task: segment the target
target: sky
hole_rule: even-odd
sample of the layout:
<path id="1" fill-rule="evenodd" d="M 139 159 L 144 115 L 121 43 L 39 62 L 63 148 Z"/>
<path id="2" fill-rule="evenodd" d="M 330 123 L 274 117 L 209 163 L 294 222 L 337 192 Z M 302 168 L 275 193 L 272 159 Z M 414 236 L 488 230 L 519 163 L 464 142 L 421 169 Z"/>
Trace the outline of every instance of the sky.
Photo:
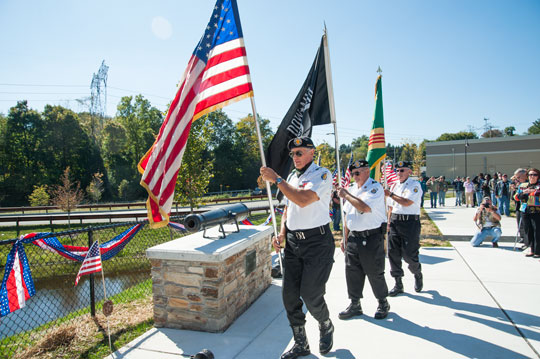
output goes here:
<path id="1" fill-rule="evenodd" d="M 517 134 L 523 134 L 540 115 L 540 0 L 395 0 L 377 1 L 349 0 L 336 1 L 314 0 L 237 0 L 258 113 L 276 130 L 303 83 L 316 54 L 325 23 L 328 33 L 339 144 L 350 144 L 353 139 L 370 133 L 375 108 L 374 91 L 378 66 L 382 69 L 383 100 L 386 142 L 394 145 L 435 139 L 442 133 L 472 130 L 481 135 L 486 124 L 502 131 L 505 127 L 514 126 Z M 124 0 L 75 1 L 71 0 L 0 0 L 0 113 L 7 114 L 16 101 L 26 99 L 31 107 L 41 112 L 45 104 L 61 105 L 77 111 L 88 110 L 75 100 L 89 97 L 92 75 L 97 72 L 103 60 L 109 66 L 107 84 L 107 114 L 114 117 L 120 97 L 141 94 L 163 112 L 172 99 L 188 61 L 209 20 L 215 0 L 130 1 Z M 223 109 L 234 122 L 252 112 L 250 100 L 244 100 Z M 333 125 L 315 126 L 313 136 L 316 145 L 326 142 L 334 144 Z"/>

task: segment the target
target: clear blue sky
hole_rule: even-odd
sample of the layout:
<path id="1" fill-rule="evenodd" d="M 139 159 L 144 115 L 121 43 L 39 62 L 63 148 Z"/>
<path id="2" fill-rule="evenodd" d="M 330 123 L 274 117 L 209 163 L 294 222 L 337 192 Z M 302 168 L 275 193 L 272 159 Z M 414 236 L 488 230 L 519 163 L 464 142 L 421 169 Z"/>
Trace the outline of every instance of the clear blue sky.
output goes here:
<path id="1" fill-rule="evenodd" d="M 326 22 L 328 30 L 339 138 L 339 142 L 347 144 L 360 135 L 369 135 L 374 109 L 374 88 L 378 65 L 383 69 L 383 92 L 386 138 L 391 144 L 437 138 L 442 132 L 456 132 L 474 127 L 480 136 L 485 117 L 499 130 L 514 125 L 520 135 L 540 116 L 540 1 L 536 0 L 414 0 L 370 1 L 278 0 L 272 1 L 238 0 L 239 9 L 258 111 L 276 129 L 300 88 L 314 58 Z M 141 93 L 162 111 L 173 97 L 188 60 L 208 22 L 215 0 L 126 1 L 75 1 L 71 0 L 37 1 L 0 0 L 0 112 L 5 114 L 19 99 L 28 99 L 31 107 L 41 111 L 46 103 L 67 106 L 76 111 L 85 110 L 73 99 L 89 97 L 92 74 L 98 70 L 102 60 L 109 66 L 107 113 L 114 116 L 119 97 Z M 234 121 L 252 112 L 249 100 L 245 100 L 224 109 Z M 333 145 L 332 125 L 315 127 L 314 137 L 317 144 L 325 140 Z"/>

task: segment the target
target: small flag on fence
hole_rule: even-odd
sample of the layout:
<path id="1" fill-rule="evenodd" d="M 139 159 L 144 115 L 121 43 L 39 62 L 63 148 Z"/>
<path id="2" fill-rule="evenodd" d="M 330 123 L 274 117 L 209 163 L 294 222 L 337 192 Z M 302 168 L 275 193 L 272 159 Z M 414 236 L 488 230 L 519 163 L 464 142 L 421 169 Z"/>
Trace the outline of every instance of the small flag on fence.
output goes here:
<path id="1" fill-rule="evenodd" d="M 247 219 L 242 220 L 241 223 L 241 224 L 246 225 L 253 225 L 253 224 L 250 220 L 246 218 Z"/>
<path id="2" fill-rule="evenodd" d="M 87 255 L 84 260 L 78 273 L 75 282 L 75 286 L 78 284 L 79 280 L 82 275 L 87 275 L 93 273 L 99 272 L 102 270 L 101 255 L 100 256 L 99 242 L 95 241 L 90 248 Z"/>
<path id="3" fill-rule="evenodd" d="M 35 287 L 32 279 L 28 262 L 23 246 L 22 241 L 17 240 L 7 257 L 5 274 L 0 287 L 0 318 L 8 314 L 24 307 L 27 300 L 35 294 Z"/>

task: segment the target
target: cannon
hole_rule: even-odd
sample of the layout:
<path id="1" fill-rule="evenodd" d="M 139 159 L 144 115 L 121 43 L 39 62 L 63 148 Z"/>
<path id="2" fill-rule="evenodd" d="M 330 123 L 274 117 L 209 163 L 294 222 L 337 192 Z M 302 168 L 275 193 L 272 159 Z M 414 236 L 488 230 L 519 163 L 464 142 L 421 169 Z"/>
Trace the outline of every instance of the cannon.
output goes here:
<path id="1" fill-rule="evenodd" d="M 237 230 L 232 232 L 233 233 L 239 232 L 238 220 L 239 222 L 247 218 L 249 211 L 248 207 L 243 204 L 239 203 L 229 205 L 200 214 L 191 214 L 186 217 L 184 221 L 184 225 L 187 230 L 191 232 L 197 232 L 202 229 L 204 230 L 203 237 L 207 239 L 206 232 L 207 228 L 219 225 L 219 231 L 224 235 L 220 238 L 226 238 L 226 233 L 223 227 L 223 224 L 230 223 L 235 223 Z"/>

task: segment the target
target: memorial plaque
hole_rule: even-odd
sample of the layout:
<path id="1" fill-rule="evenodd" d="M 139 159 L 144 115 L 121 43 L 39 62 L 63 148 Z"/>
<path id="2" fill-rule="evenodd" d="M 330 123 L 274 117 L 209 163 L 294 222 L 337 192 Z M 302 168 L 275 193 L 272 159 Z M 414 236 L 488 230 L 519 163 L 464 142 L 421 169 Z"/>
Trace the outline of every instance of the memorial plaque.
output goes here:
<path id="1" fill-rule="evenodd" d="M 246 276 L 250 274 L 256 267 L 256 252 L 254 249 L 246 254 L 245 261 L 245 274 Z"/>

